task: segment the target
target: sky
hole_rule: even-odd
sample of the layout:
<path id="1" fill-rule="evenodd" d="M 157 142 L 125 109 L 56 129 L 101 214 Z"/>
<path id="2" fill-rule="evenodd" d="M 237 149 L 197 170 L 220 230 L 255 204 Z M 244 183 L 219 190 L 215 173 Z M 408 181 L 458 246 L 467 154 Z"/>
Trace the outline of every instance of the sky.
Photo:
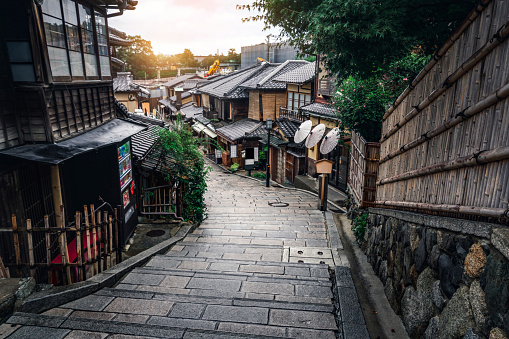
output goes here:
<path id="1" fill-rule="evenodd" d="M 237 53 L 241 53 L 241 46 L 248 46 L 263 43 L 268 34 L 277 34 L 278 30 L 263 31 L 263 22 L 247 22 L 243 23 L 241 19 L 250 16 L 250 12 L 246 10 L 237 10 L 235 5 L 244 5 L 251 4 L 254 0 L 140 0 L 134 11 L 125 11 L 123 15 L 109 19 L 109 25 L 130 35 L 140 35 L 143 39 L 151 41 L 154 52 L 170 55 L 182 53 L 186 47 L 191 50 L 194 55 L 204 55 L 215 54 L 219 48 L 219 54 L 226 54 L 230 48 L 235 48 Z"/>

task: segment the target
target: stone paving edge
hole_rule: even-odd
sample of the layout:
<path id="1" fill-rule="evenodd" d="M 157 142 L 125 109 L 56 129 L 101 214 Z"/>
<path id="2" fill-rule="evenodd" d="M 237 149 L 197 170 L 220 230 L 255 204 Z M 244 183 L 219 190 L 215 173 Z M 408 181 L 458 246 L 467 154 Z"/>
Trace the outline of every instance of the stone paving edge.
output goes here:
<path id="1" fill-rule="evenodd" d="M 163 254 L 168 251 L 171 247 L 182 240 L 191 232 L 200 225 L 199 223 L 182 227 L 175 236 L 136 255 L 107 270 L 92 277 L 83 282 L 76 283 L 71 285 L 54 287 L 48 290 L 34 293 L 21 304 L 19 311 L 29 313 L 39 313 L 64 304 L 83 297 L 93 293 L 104 287 L 112 287 L 115 283 L 119 281 L 129 272 L 135 268 L 141 266 L 154 256 L 159 254 Z"/>

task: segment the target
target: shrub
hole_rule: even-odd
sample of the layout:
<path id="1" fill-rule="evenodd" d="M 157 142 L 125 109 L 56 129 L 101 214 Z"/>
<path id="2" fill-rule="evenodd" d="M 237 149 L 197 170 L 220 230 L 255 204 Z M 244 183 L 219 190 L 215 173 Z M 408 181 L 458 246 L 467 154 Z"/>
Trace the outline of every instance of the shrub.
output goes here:
<path id="1" fill-rule="evenodd" d="M 231 165 L 230 170 L 233 172 L 237 171 L 239 167 L 239 164 L 237 163 L 235 163 Z"/>
<path id="2" fill-rule="evenodd" d="M 367 225 L 368 219 L 368 214 L 362 214 L 354 219 L 352 226 L 352 230 L 358 242 L 362 242 L 363 241 Z"/>
<path id="3" fill-rule="evenodd" d="M 261 179 L 265 179 L 266 178 L 266 174 L 263 172 L 256 172 L 252 174 L 252 177 Z"/>

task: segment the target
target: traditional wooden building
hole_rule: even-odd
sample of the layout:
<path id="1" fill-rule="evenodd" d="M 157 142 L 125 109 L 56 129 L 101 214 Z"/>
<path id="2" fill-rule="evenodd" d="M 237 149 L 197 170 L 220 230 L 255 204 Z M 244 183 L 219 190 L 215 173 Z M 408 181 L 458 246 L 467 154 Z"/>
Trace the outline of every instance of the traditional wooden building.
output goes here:
<path id="1" fill-rule="evenodd" d="M 119 221 L 123 224 L 122 237 L 126 240 L 136 224 L 135 183 L 132 178 L 131 161 L 131 136 L 146 127 L 117 118 L 111 71 L 107 8 L 119 13 L 134 8 L 130 0 L 47 0 L 43 1 L 17 0 L 3 2 L 0 24 L 0 194 L 2 202 L 0 209 L 0 227 L 10 227 L 10 214 L 15 213 L 21 219 L 31 219 L 34 227 L 43 227 L 43 215 L 49 215 L 51 226 L 59 225 L 62 218 L 71 219 L 75 211 L 82 210 L 84 204 L 108 204 L 119 209 Z M 60 205 L 64 205 L 69 213 L 61 216 Z"/>
<path id="2" fill-rule="evenodd" d="M 134 82 L 133 75 L 129 72 L 118 72 L 117 77 L 113 79 L 113 87 L 115 96 L 117 100 L 126 106 L 129 112 L 133 112 L 137 109 L 147 110 L 149 114 L 150 107 L 149 103 L 150 95 L 150 91 L 146 88 Z M 146 105 L 142 104 L 146 103 Z"/>

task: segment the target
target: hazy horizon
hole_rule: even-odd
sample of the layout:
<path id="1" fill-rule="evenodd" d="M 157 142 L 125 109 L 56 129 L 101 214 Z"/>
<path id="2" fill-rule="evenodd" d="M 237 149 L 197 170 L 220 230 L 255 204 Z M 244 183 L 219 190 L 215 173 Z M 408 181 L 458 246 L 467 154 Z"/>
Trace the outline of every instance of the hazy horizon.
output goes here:
<path id="1" fill-rule="evenodd" d="M 247 22 L 243 23 L 241 19 L 253 13 L 246 10 L 237 10 L 235 5 L 244 5 L 251 4 L 253 0 L 140 0 L 135 11 L 125 11 L 122 16 L 110 18 L 109 25 L 130 35 L 140 35 L 143 39 L 151 41 L 154 52 L 169 55 L 181 53 L 188 47 L 194 55 L 205 56 L 218 53 L 226 55 L 230 48 L 235 48 L 237 53 L 241 53 L 241 47 L 263 43 L 268 34 L 276 34 L 278 30 L 263 31 L 263 22 Z"/>

